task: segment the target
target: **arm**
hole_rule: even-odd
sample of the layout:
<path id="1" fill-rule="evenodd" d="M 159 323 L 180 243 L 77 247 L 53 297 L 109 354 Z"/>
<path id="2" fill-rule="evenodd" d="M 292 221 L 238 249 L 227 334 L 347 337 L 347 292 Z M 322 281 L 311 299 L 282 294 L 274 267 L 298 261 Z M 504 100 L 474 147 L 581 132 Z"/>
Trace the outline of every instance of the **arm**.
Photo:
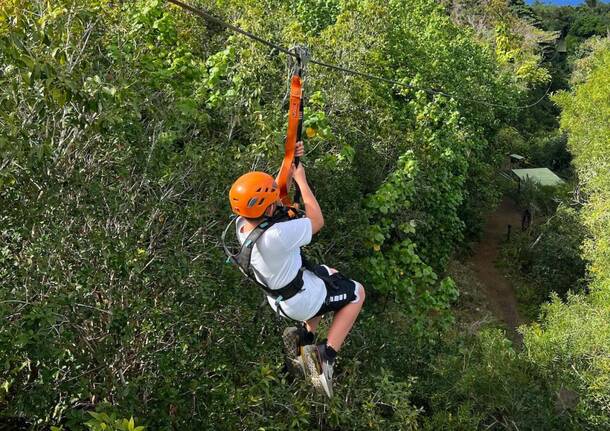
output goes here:
<path id="1" fill-rule="evenodd" d="M 304 145 L 302 141 L 300 141 L 296 143 L 294 156 L 300 158 L 304 155 Z M 291 167 L 290 173 L 288 176 L 286 183 L 286 190 L 290 190 L 292 186 L 295 166 L 294 161 Z M 279 172 L 276 178 L 276 182 L 280 183 L 279 182 Z"/>
<path id="2" fill-rule="evenodd" d="M 324 220 L 321 209 L 307 181 L 304 168 L 301 162 L 298 167 L 294 170 L 293 178 L 300 187 L 303 203 L 305 207 L 306 216 L 311 220 L 312 226 L 312 234 L 316 233 L 324 226 Z"/>

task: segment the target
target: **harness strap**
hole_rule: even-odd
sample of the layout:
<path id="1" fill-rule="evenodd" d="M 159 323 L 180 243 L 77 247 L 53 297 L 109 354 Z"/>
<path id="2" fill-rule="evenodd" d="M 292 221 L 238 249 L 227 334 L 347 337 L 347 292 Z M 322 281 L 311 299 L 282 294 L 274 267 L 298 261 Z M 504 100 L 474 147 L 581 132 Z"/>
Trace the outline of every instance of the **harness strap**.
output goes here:
<path id="1" fill-rule="evenodd" d="M 299 158 L 295 156 L 295 151 L 296 143 L 301 140 L 304 112 L 303 81 L 306 66 L 309 60 L 310 54 L 308 49 L 304 46 L 297 46 L 291 49 L 297 60 L 292 72 L 290 84 L 290 93 L 288 117 L 288 125 L 285 144 L 285 155 L 280 170 L 277 181 L 280 188 L 280 198 L 285 205 L 291 205 L 291 200 L 289 194 L 288 186 L 290 170 L 293 163 L 298 166 L 299 162 Z M 300 188 L 295 183 L 295 203 L 298 204 L 301 198 Z"/>
<path id="2" fill-rule="evenodd" d="M 271 219 L 262 222 L 252 230 L 244 242 L 240 252 L 235 259 L 240 268 L 246 268 L 248 272 L 252 272 L 249 278 L 254 279 L 263 289 L 267 295 L 273 298 L 283 298 L 283 300 L 289 299 L 301 291 L 303 286 L 303 272 L 301 267 L 294 279 L 287 285 L 279 289 L 271 289 L 259 280 L 265 279 L 251 264 L 251 257 L 254 246 L 267 229 L 278 221 Z"/>
<path id="3" fill-rule="evenodd" d="M 323 281 L 327 286 L 333 288 L 337 288 L 333 277 L 327 274 L 325 269 L 321 271 L 322 267 L 319 265 L 314 265 L 306 258 L 301 251 L 301 258 L 303 263 L 303 267 L 314 274 L 317 277 Z"/>
<path id="4" fill-rule="evenodd" d="M 285 155 L 280 170 L 277 181 L 280 191 L 280 198 L 285 205 L 290 205 L 291 201 L 288 192 L 288 184 L 290 171 L 294 158 L 295 150 L 298 134 L 298 130 L 300 123 L 300 113 L 302 97 L 302 78 L 297 74 L 291 77 L 290 96 L 290 100 L 288 120 L 288 127 L 285 145 Z"/>
<path id="5" fill-rule="evenodd" d="M 259 280 L 264 280 L 264 278 L 251 264 L 251 257 L 254 246 L 260 238 L 273 224 L 294 219 L 302 215 L 302 212 L 297 209 L 284 207 L 279 209 L 275 215 L 266 219 L 253 229 L 246 238 L 240 250 L 237 254 L 232 254 L 226 243 L 226 235 L 236 221 L 235 216 L 225 229 L 221 237 L 224 250 L 228 257 L 227 262 L 236 264 L 242 273 L 249 279 L 258 285 L 264 291 L 267 296 L 275 299 L 276 310 L 279 317 L 280 313 L 288 318 L 290 318 L 281 308 L 280 302 L 291 298 L 303 290 L 303 274 L 304 266 L 300 268 L 297 274 L 293 280 L 285 286 L 279 289 L 271 289 Z"/>

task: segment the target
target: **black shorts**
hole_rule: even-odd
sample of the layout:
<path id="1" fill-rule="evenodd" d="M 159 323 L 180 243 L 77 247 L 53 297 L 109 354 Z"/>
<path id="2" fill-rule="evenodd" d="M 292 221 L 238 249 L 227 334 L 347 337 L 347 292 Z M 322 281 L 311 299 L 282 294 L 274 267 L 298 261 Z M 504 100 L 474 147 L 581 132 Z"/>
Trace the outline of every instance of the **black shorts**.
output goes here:
<path id="1" fill-rule="evenodd" d="M 323 280 L 326 287 L 326 298 L 320 309 L 314 317 L 320 316 L 329 312 L 335 312 L 339 310 L 349 303 L 355 302 L 359 299 L 358 290 L 358 284 L 352 280 L 337 272 L 331 275 L 326 267 L 322 265 L 318 265 L 312 271 Z"/>

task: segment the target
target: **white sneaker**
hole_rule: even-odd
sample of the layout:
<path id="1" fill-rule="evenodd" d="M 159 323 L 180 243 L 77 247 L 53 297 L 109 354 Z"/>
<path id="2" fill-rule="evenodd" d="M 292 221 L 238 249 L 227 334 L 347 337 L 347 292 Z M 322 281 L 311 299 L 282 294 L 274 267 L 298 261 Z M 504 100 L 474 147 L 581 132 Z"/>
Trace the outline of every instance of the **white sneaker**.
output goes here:
<path id="1" fill-rule="evenodd" d="M 331 399 L 333 392 L 332 388 L 333 364 L 327 359 L 326 352 L 326 344 L 320 344 L 318 345 L 311 345 L 303 346 L 303 355 L 302 355 L 306 368 L 310 375 L 311 381 L 315 388 L 319 390 L 323 390 L 326 395 Z"/>

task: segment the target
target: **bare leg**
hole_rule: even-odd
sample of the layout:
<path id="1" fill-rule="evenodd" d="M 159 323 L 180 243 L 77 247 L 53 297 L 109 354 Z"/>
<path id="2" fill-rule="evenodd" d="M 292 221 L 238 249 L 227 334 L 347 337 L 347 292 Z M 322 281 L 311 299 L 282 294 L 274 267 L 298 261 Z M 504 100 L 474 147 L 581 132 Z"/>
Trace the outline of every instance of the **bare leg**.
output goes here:
<path id="1" fill-rule="evenodd" d="M 364 287 L 359 284 L 359 298 L 358 302 L 348 304 L 335 313 L 328 335 L 327 344 L 338 352 L 340 349 L 347 335 L 351 329 L 363 305 L 365 294 Z"/>
<path id="2" fill-rule="evenodd" d="M 328 335 L 327 344 L 338 352 L 352 327 L 363 305 L 365 297 L 365 291 L 363 286 L 358 282 L 358 302 L 348 304 L 335 313 Z M 313 333 L 317 328 L 322 316 L 317 316 L 305 322 L 307 330 Z M 338 271 L 333 268 L 328 268 L 331 275 Z"/>
<path id="3" fill-rule="evenodd" d="M 308 331 L 313 333 L 316 331 L 317 327 L 323 316 L 318 316 L 305 321 L 305 324 Z"/>

